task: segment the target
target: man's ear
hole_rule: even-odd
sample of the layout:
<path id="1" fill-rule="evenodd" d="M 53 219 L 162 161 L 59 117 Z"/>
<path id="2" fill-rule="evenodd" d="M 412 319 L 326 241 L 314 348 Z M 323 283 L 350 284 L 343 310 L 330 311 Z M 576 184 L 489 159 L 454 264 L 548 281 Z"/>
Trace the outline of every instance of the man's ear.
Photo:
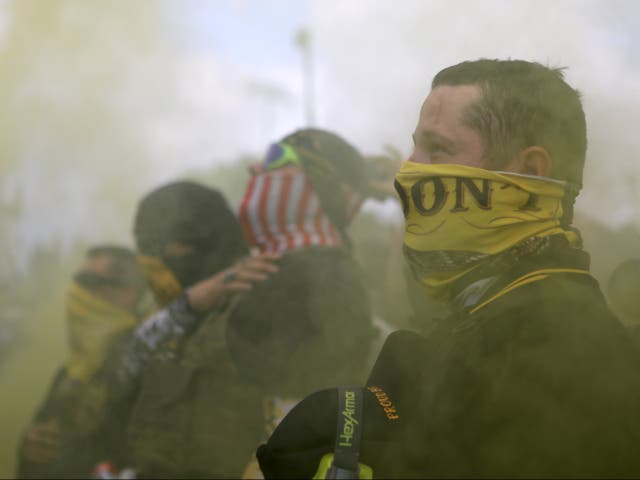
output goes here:
<path id="1" fill-rule="evenodd" d="M 550 177 L 552 170 L 552 160 L 550 155 L 545 148 L 538 146 L 532 146 L 524 149 L 518 154 L 506 168 L 506 171 L 517 173 L 546 177 Z"/>

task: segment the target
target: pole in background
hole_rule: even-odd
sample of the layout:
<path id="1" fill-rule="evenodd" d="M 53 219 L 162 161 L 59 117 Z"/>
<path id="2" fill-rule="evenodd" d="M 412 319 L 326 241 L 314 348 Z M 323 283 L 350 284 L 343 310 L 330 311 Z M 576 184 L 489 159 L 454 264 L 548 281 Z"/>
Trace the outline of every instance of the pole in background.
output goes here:
<path id="1" fill-rule="evenodd" d="M 313 67 L 311 41 L 311 37 L 307 28 L 301 28 L 296 32 L 294 41 L 296 45 L 300 50 L 302 55 L 303 77 L 303 97 L 304 119 L 308 127 L 315 125 L 315 108 L 314 95 L 313 72 Z"/>

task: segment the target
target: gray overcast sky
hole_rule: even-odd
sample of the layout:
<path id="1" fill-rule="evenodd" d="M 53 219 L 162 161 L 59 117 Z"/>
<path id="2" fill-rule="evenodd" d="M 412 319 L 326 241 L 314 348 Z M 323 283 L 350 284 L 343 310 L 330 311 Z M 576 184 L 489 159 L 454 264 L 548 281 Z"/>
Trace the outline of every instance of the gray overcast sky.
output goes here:
<path id="1" fill-rule="evenodd" d="M 126 91 L 119 118 L 142 148 L 139 165 L 124 167 L 117 151 L 110 150 L 119 138 L 107 135 L 86 145 L 84 136 L 76 139 L 76 152 L 70 152 L 65 138 L 46 126 L 32 128 L 25 153 L 8 185 L 28 187 L 24 201 L 29 209 L 14 234 L 21 245 L 36 245 L 58 235 L 130 242 L 130 220 L 110 209 L 111 198 L 90 197 L 100 191 L 102 178 L 120 179 L 124 168 L 130 191 L 138 196 L 161 181 L 166 181 L 185 171 L 235 159 L 242 153 L 260 154 L 270 142 L 303 125 L 301 57 L 292 40 L 297 29 L 306 25 L 312 33 L 318 125 L 341 133 L 364 151 L 373 153 L 390 143 L 407 155 L 411 148 L 410 135 L 432 76 L 443 67 L 472 57 L 519 58 L 568 67 L 567 80 L 582 91 L 589 125 L 590 148 L 585 187 L 577 208 L 612 226 L 640 222 L 637 206 L 640 202 L 640 138 L 634 129 L 640 124 L 639 35 L 640 2 L 632 0 L 446 0 L 305 0 L 158 0 L 148 5 L 162 5 L 169 27 L 161 33 L 164 42 L 157 54 L 130 62 L 124 70 L 136 75 L 133 89 Z M 46 71 L 34 88 L 45 98 L 55 90 L 56 72 Z M 63 219 L 51 215 L 52 203 L 69 212 Z M 48 165 L 44 168 L 34 151 L 46 151 Z M 91 56 L 108 61 L 110 52 L 95 51 Z M 144 2 L 134 4 L 144 19 Z M 66 112 L 62 94 L 56 108 Z M 68 2 L 74 8 L 87 4 Z"/>
<path id="2" fill-rule="evenodd" d="M 283 94 L 270 96 L 248 86 L 221 105 L 218 91 L 231 89 L 211 84 L 205 100 L 211 111 L 229 109 L 242 127 L 234 123 L 226 125 L 234 131 L 221 135 L 228 141 L 217 144 L 219 158 L 230 157 L 242 150 L 260 151 L 264 145 L 287 130 L 299 126 L 302 119 L 300 57 L 291 40 L 294 30 L 307 23 L 313 35 L 316 99 L 319 125 L 339 131 L 364 150 L 375 151 L 390 143 L 409 153 L 411 132 L 431 78 L 440 68 L 472 57 L 521 58 L 566 67 L 568 80 L 582 91 L 590 129 L 590 154 L 585 193 L 578 206 L 613 226 L 639 220 L 636 207 L 624 199 L 639 198 L 637 155 L 640 149 L 633 125 L 638 124 L 639 92 L 640 2 L 632 0 L 525 0 L 517 2 L 506 0 L 397 1 L 339 0 L 320 0 L 312 2 L 246 0 L 215 2 L 198 1 L 186 2 L 193 10 L 186 18 L 191 34 L 189 61 L 203 70 L 220 68 L 220 61 L 229 71 L 228 84 L 238 85 L 238 81 L 277 85 Z M 626 183 L 613 190 L 606 187 L 618 180 L 623 170 Z M 192 162 L 209 162 L 209 158 L 193 158 Z M 603 188 L 607 188 L 607 198 L 603 199 Z"/>

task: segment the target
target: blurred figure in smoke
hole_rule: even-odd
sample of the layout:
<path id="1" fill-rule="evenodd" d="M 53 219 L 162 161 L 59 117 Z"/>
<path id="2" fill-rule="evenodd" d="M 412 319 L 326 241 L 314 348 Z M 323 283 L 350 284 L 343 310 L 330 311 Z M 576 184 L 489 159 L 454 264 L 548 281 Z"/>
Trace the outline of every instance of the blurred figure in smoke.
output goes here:
<path id="1" fill-rule="evenodd" d="M 45 400 L 25 434 L 19 452 L 18 477 L 23 478 L 53 476 L 62 477 L 87 475 L 96 457 L 103 454 L 107 440 L 104 430 L 100 436 L 96 435 L 107 394 L 104 367 L 107 356 L 136 326 L 144 312 L 142 308 L 145 283 L 138 269 L 134 252 L 122 247 L 108 245 L 94 247 L 88 250 L 85 261 L 76 274 L 68 290 L 66 303 L 69 340 L 69 357 L 66 366 L 57 373 Z"/>
<path id="2" fill-rule="evenodd" d="M 268 398 L 266 407 L 268 422 L 273 426 L 292 403 L 292 398 L 298 398 L 316 389 L 338 383 L 361 381 L 374 332 L 369 301 L 360 270 L 351 255 L 347 227 L 367 196 L 385 197 L 391 190 L 392 170 L 385 159 L 365 160 L 355 148 L 333 133 L 316 129 L 304 129 L 292 133 L 270 147 L 262 164 L 255 167 L 240 208 L 240 218 L 248 244 L 263 251 L 282 254 L 279 272 L 260 285 L 236 307 L 230 317 L 228 335 L 230 350 L 246 377 L 255 381 L 265 389 Z"/>
<path id="3" fill-rule="evenodd" d="M 372 473 L 378 478 L 441 477 L 612 477 L 640 475 L 640 458 L 637 447 L 640 436 L 640 356 L 626 330 L 610 311 L 595 279 L 589 273 L 589 256 L 582 250 L 579 232 L 571 226 L 574 201 L 581 185 L 586 148 L 586 125 L 579 94 L 564 81 L 562 71 L 519 60 L 477 60 L 448 67 L 436 75 L 413 135 L 415 146 L 410 159 L 398 170 L 396 186 L 407 219 L 403 252 L 425 295 L 446 302 L 454 312 L 426 338 L 405 330 L 389 335 L 364 389 L 324 390 L 308 397 L 290 412 L 257 455 L 266 478 L 355 478 Z"/>
<path id="4" fill-rule="evenodd" d="M 617 266 L 609 279 L 607 291 L 611 306 L 614 311 L 625 325 L 629 328 L 635 338 L 640 342 L 640 259 L 628 259 Z"/>
<path id="5" fill-rule="evenodd" d="M 271 262 L 278 257 L 272 254 L 250 256 L 239 225 L 221 193 L 192 182 L 177 182 L 156 189 L 141 200 L 136 213 L 134 232 L 140 255 L 138 260 L 161 309 L 134 330 L 121 354 L 112 367 L 112 405 L 129 405 L 126 435 L 126 454 L 118 457 L 116 444 L 109 459 L 132 468 L 145 477 L 196 478 L 217 476 L 227 478 L 238 477 L 255 448 L 261 425 L 261 399 L 256 389 L 240 379 L 226 349 L 224 334 L 227 314 L 234 304 L 234 294 L 249 291 L 253 283 L 261 281 L 278 268 Z"/>

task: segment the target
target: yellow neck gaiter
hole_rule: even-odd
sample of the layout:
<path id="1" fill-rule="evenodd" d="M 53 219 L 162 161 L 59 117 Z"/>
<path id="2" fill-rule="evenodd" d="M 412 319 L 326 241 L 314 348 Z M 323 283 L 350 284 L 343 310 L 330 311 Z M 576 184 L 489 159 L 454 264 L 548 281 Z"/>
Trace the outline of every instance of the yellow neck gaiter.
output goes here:
<path id="1" fill-rule="evenodd" d="M 566 185 L 564 181 L 458 165 L 405 162 L 397 173 L 395 186 L 402 203 L 406 221 L 404 243 L 405 256 L 415 276 L 429 296 L 448 301 L 452 284 L 482 263 L 484 259 L 507 250 L 532 237 L 544 237 L 560 234 L 564 235 L 572 246 L 579 243 L 579 235 L 574 231 L 563 227 L 561 223 Z"/>
<path id="2" fill-rule="evenodd" d="M 163 307 L 179 296 L 184 291 L 178 280 L 171 270 L 159 259 L 155 257 L 141 255 L 137 255 L 137 262 L 152 291 L 159 306 Z"/>
<path id="3" fill-rule="evenodd" d="M 98 369 L 103 365 L 108 351 L 117 336 L 135 327 L 137 320 L 133 314 L 125 310 L 99 298 L 73 281 L 67 293 L 67 319 L 70 351 L 67 368 L 69 377 L 74 380 L 88 382 Z"/>

